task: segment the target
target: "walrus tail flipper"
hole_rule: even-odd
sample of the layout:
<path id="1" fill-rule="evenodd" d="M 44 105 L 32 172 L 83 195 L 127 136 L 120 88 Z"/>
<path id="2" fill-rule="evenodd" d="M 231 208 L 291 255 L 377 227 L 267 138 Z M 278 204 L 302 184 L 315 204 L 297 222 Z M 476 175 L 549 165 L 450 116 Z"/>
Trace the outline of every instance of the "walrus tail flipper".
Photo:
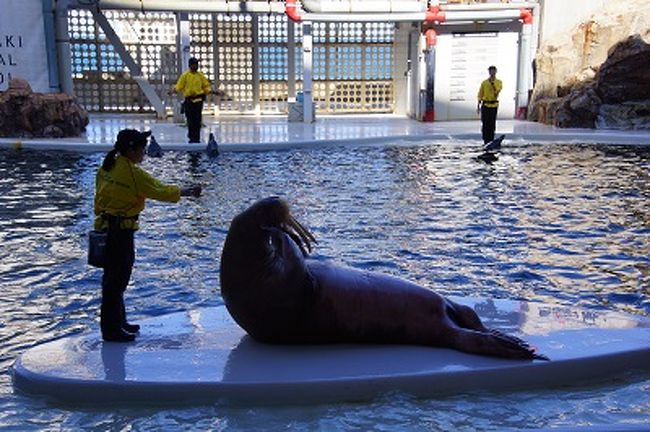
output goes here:
<path id="1" fill-rule="evenodd" d="M 461 328 L 457 328 L 452 347 L 461 351 L 476 354 L 516 359 L 528 359 L 549 360 L 546 356 L 536 353 L 535 348 L 530 346 L 527 342 L 517 337 L 503 333 L 497 330 L 479 331 Z"/>

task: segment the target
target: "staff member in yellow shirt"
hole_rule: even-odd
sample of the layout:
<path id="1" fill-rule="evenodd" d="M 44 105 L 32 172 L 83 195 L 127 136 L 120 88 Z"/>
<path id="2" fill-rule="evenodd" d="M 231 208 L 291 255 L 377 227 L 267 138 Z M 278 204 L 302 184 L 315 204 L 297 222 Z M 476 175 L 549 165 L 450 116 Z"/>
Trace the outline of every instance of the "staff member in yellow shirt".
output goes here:
<path id="1" fill-rule="evenodd" d="M 185 71 L 179 78 L 175 86 L 175 91 L 184 93 L 184 111 L 187 122 L 189 143 L 200 143 L 200 130 L 202 122 L 202 115 L 203 103 L 211 90 L 211 85 L 209 81 L 202 72 L 198 71 L 199 61 L 196 57 L 191 57 L 188 62 L 189 70 Z"/>
<path id="2" fill-rule="evenodd" d="M 497 112 L 499 104 L 498 100 L 499 94 L 502 89 L 502 81 L 496 78 L 497 68 L 493 66 L 488 67 L 489 78 L 482 82 L 478 94 L 478 100 L 477 113 L 480 113 L 482 124 L 482 137 L 485 145 L 491 141 L 494 140 L 496 125 Z"/>
<path id="3" fill-rule="evenodd" d="M 96 175 L 94 206 L 95 221 L 94 225 L 96 230 L 107 230 L 106 259 L 102 280 L 101 325 L 102 336 L 105 341 L 124 342 L 133 341 L 141 326 L 127 323 L 123 296 L 130 278 L 134 261 L 134 233 L 139 227 L 137 218 L 145 206 L 145 198 L 170 202 L 178 202 L 181 196 L 200 196 L 202 188 L 198 185 L 182 189 L 177 186 L 164 184 L 138 166 L 142 162 L 150 131 L 142 132 L 132 129 L 125 129 L 119 132 L 113 149 L 108 152 Z"/>

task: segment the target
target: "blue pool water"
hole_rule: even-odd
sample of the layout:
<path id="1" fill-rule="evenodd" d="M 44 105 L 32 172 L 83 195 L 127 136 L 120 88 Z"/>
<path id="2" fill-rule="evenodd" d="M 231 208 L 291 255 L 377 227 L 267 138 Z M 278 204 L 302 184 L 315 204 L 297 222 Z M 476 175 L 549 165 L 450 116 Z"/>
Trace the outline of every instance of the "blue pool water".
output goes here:
<path id="1" fill-rule="evenodd" d="M 220 303 L 218 267 L 220 252 L 231 218 L 258 198 L 281 194 L 291 202 L 297 217 L 319 238 L 315 258 L 398 275 L 445 294 L 533 300 L 650 316 L 650 147 L 571 145 L 512 145 L 491 165 L 476 159 L 476 148 L 467 143 L 427 143 L 418 145 L 396 142 L 386 146 L 223 154 L 213 161 L 201 154 L 167 153 L 163 159 L 146 160 L 143 167 L 168 182 L 205 184 L 204 196 L 172 205 L 150 202 L 141 219 L 143 230 L 137 234 L 137 261 L 126 299 L 131 321 Z M 14 393 L 9 370 L 16 357 L 34 345 L 61 337 L 97 331 L 100 271 L 85 265 L 86 232 L 91 226 L 94 173 L 104 154 L 1 150 L 0 159 L 0 428 L 22 430 L 162 430 L 177 429 L 214 430 L 387 430 L 497 430 L 588 425 L 623 424 L 650 424 L 650 376 L 620 376 L 587 385 L 510 393 L 479 392 L 435 399 L 416 399 L 398 392 L 367 403 L 277 407 L 170 406 L 82 407 L 60 406 Z"/>

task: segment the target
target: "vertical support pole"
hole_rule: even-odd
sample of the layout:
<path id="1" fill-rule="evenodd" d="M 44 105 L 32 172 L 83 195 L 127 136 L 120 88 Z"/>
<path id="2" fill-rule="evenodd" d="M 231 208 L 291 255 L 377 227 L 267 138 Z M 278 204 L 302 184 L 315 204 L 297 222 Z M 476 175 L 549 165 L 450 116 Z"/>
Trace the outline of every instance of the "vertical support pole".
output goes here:
<path id="1" fill-rule="evenodd" d="M 423 120 L 426 122 L 431 122 L 435 121 L 435 111 L 434 107 L 435 97 L 434 91 L 435 77 L 435 59 L 437 39 L 437 35 L 435 29 L 428 29 L 425 34 L 427 46 L 427 49 L 425 53 L 426 71 L 426 93 L 425 112 Z"/>
<path id="2" fill-rule="evenodd" d="M 296 68 L 295 55 L 296 51 L 295 32 L 295 23 L 291 20 L 287 19 L 287 80 L 288 102 L 292 103 L 296 101 Z"/>
<path id="3" fill-rule="evenodd" d="M 259 45 L 258 41 L 259 37 L 259 14 L 252 14 L 252 34 L 256 36 L 253 37 L 252 57 L 253 69 L 252 95 L 253 101 L 253 110 L 256 115 L 259 115 L 261 111 L 260 90 L 260 66 Z"/>
<path id="4" fill-rule="evenodd" d="M 303 42 L 302 46 L 303 52 L 303 93 L 304 97 L 303 108 L 303 119 L 304 123 L 312 123 L 314 120 L 313 112 L 312 79 L 312 65 L 313 61 L 312 54 L 312 43 L 313 39 L 311 22 L 303 22 Z"/>
<path id="5" fill-rule="evenodd" d="M 179 24 L 178 31 L 179 29 L 180 55 L 180 65 L 179 70 L 183 71 L 187 68 L 189 59 L 191 56 L 190 48 L 191 44 L 190 29 L 189 14 L 184 12 L 178 14 Z"/>
<path id="6" fill-rule="evenodd" d="M 48 72 L 49 88 L 50 92 L 58 92 L 60 84 L 59 79 L 56 52 L 56 46 L 55 42 L 56 38 L 55 29 L 55 12 L 53 0 L 42 0 L 43 9 L 44 25 L 46 49 L 48 68 Z"/>
<path id="7" fill-rule="evenodd" d="M 528 96 L 531 73 L 532 66 L 531 55 L 532 16 L 529 11 L 525 10 L 522 13 L 523 24 L 520 34 L 518 75 L 516 105 L 516 119 L 527 119 Z"/>
<path id="8" fill-rule="evenodd" d="M 411 65 L 410 60 L 411 48 L 409 44 L 409 25 L 406 23 L 395 23 L 395 35 L 392 50 L 393 54 L 392 71 L 394 90 L 394 114 L 402 116 L 406 116 L 409 110 L 410 94 L 408 85 Z"/>
<path id="9" fill-rule="evenodd" d="M 55 25 L 56 43 L 58 62 L 58 71 L 60 87 L 61 92 L 74 97 L 73 77 L 71 67 L 71 61 L 70 42 L 68 30 L 68 0 L 57 0 L 56 7 L 56 18 Z"/>
<path id="10" fill-rule="evenodd" d="M 418 77 L 417 75 L 418 89 L 417 114 L 416 120 L 423 121 L 426 109 L 426 80 L 427 72 L 426 57 L 425 53 L 426 49 L 426 44 L 424 35 L 420 32 L 418 39 L 418 47 L 417 51 L 418 55 Z"/>
<path id="11" fill-rule="evenodd" d="M 190 55 L 190 43 L 188 13 L 175 12 L 177 32 L 176 40 L 177 56 L 176 62 L 177 64 L 177 80 L 183 72 L 187 66 Z M 184 116 L 181 114 L 180 103 L 177 96 L 174 101 L 173 114 L 173 121 L 176 123 L 184 123 Z"/>
<path id="12" fill-rule="evenodd" d="M 217 13 L 211 13 L 212 21 L 212 44 L 213 62 L 214 68 L 213 72 L 214 82 L 212 82 L 213 91 L 215 92 L 212 97 L 213 109 L 213 115 L 217 117 L 220 113 L 221 93 L 219 90 L 220 68 L 220 56 L 218 42 L 219 44 L 219 34 L 218 27 L 221 23 L 217 18 Z"/>

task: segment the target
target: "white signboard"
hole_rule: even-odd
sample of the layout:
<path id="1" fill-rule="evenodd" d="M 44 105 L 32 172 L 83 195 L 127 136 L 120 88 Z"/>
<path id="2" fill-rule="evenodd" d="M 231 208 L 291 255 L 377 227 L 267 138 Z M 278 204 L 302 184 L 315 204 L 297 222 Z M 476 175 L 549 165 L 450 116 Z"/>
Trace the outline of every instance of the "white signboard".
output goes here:
<path id="1" fill-rule="evenodd" d="M 27 80 L 34 92 L 49 92 L 49 81 L 42 2 L 38 0 L 1 0 L 0 25 L 0 91 L 6 90 L 9 82 L 12 78 L 22 78 Z"/>
<path id="2" fill-rule="evenodd" d="M 488 78 L 488 67 L 492 65 L 497 67 L 497 77 L 504 83 L 499 98 L 498 118 L 514 118 L 518 59 L 518 32 L 500 32 L 498 33 L 482 33 L 448 34 L 440 35 L 437 40 L 436 57 L 435 84 L 434 92 L 436 120 L 479 119 L 476 111 L 478 90 L 482 81 Z"/>

